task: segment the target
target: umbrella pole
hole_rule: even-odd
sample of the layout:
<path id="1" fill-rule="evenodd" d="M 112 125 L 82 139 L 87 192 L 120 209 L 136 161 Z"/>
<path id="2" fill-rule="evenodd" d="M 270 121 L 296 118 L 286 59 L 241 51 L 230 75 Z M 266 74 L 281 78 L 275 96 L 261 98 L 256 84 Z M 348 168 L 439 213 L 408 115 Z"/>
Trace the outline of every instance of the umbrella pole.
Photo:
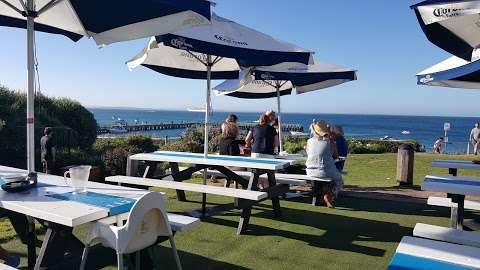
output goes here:
<path id="1" fill-rule="evenodd" d="M 281 114 L 281 107 L 280 90 L 280 86 L 277 85 L 276 87 L 277 99 L 277 104 L 278 116 L 277 114 L 278 120 L 279 138 L 279 145 L 280 149 L 279 150 L 281 154 L 283 151 L 283 144 L 282 133 Z"/>
<path id="2" fill-rule="evenodd" d="M 34 126 L 34 82 L 35 78 L 34 69 L 34 18 L 33 14 L 28 14 L 34 9 L 34 5 L 33 0 L 27 0 L 28 15 L 27 18 L 27 58 L 28 80 L 27 105 L 27 115 L 26 119 L 27 131 L 27 168 L 29 174 L 35 172 L 35 149 Z"/>
<path id="3" fill-rule="evenodd" d="M 206 99 L 205 118 L 205 122 L 204 133 L 205 131 L 204 140 L 204 158 L 208 158 L 208 153 L 209 131 L 209 116 L 211 104 L 211 74 L 212 62 L 211 55 L 207 55 L 207 84 Z M 204 217 L 206 213 L 206 193 L 202 193 L 202 216 Z M 204 169 L 203 180 L 203 185 L 207 185 L 207 169 Z"/>
<path id="4" fill-rule="evenodd" d="M 27 74 L 28 79 L 27 100 L 27 115 L 26 119 L 27 139 L 27 168 L 29 177 L 36 182 L 35 165 L 35 148 L 34 125 L 34 83 L 35 79 L 34 66 L 34 19 L 35 15 L 31 13 L 34 9 L 34 0 L 26 0 L 27 26 Z M 36 250 L 35 243 L 36 239 L 35 230 L 35 224 L 33 219 L 29 217 L 28 220 L 27 232 L 28 268 L 33 269 L 36 262 Z"/>

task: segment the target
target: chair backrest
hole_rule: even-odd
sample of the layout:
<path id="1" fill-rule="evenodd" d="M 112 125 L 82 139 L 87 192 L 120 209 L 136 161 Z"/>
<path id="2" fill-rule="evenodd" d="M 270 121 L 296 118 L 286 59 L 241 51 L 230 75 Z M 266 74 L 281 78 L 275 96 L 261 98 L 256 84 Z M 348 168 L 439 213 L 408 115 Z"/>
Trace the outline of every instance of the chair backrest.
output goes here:
<path id="1" fill-rule="evenodd" d="M 125 225 L 119 228 L 118 232 L 117 247 L 121 253 L 126 254 L 140 250 L 152 245 L 157 241 L 158 236 L 171 236 L 172 232 L 165 208 L 165 195 L 155 192 L 151 192 L 146 194 L 136 201 L 131 210 L 129 216 Z"/>

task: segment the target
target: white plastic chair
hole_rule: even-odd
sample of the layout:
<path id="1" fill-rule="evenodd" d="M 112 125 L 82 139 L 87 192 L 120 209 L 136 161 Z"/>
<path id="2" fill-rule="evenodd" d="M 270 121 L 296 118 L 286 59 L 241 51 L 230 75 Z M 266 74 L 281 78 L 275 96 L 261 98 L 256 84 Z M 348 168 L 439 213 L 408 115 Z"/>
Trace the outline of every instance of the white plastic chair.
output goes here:
<path id="1" fill-rule="evenodd" d="M 119 270 L 123 269 L 123 255 L 126 254 L 136 253 L 136 269 L 139 270 L 140 266 L 140 255 L 139 251 L 156 243 L 158 236 L 165 236 L 169 237 L 170 242 L 178 270 L 182 269 L 180 261 L 175 244 L 172 231 L 167 216 L 165 209 L 165 202 L 164 195 L 156 192 L 151 192 L 146 194 L 136 201 L 131 210 L 125 225 L 117 224 L 118 226 L 107 224 L 101 221 L 95 222 L 88 233 L 80 267 L 81 270 L 85 269 L 90 244 L 94 240 L 99 240 L 102 245 L 116 250 L 118 267 Z"/>

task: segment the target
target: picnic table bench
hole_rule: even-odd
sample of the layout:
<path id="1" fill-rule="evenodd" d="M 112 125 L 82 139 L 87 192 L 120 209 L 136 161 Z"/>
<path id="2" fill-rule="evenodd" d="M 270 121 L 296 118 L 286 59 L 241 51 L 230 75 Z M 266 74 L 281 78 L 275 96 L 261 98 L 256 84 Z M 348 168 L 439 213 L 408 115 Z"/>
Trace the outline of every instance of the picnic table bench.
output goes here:
<path id="1" fill-rule="evenodd" d="M 290 185 L 305 185 L 309 181 L 313 183 L 313 187 L 314 191 L 319 189 L 320 183 L 331 183 L 333 180 L 329 178 L 320 178 L 299 174 L 292 174 L 276 173 L 275 176 L 277 184 Z M 205 172 L 210 176 L 227 177 L 219 171 L 210 169 Z M 233 171 L 239 176 L 243 177 L 244 179 L 248 179 L 251 173 L 247 171 L 237 171 Z M 318 192 L 313 192 L 312 201 L 312 205 L 316 205 L 318 201 Z M 268 180 L 266 176 L 263 175 L 258 178 L 265 181 Z"/>
<path id="2" fill-rule="evenodd" d="M 465 202 L 465 195 L 480 195 L 480 180 L 476 178 L 452 176 L 443 176 L 427 175 L 422 185 L 422 190 L 437 192 L 443 192 L 447 194 L 447 197 L 451 199 L 451 202 L 457 204 L 457 208 L 452 208 L 451 219 L 452 227 L 463 230 L 463 225 Z"/>
<path id="3" fill-rule="evenodd" d="M 394 256 L 391 261 L 387 269 L 390 270 L 429 270 L 433 269 L 464 270 L 480 269 L 480 257 L 477 255 L 480 254 L 480 249 L 473 247 L 442 242 L 406 236 L 402 238 Z"/>
<path id="4" fill-rule="evenodd" d="M 142 178 L 108 178 L 109 182 L 116 181 L 122 183 L 130 182 L 142 186 L 154 186 L 175 189 L 178 201 L 186 201 L 185 190 L 203 193 L 202 204 L 202 214 L 205 215 L 206 204 L 205 202 L 206 194 L 212 194 L 232 197 L 238 199 L 237 207 L 241 208 L 242 212 L 239 224 L 237 230 L 237 235 L 246 231 L 251 214 L 252 207 L 256 202 L 271 198 L 273 208 L 274 216 L 278 218 L 281 214 L 280 202 L 278 197 L 284 194 L 288 191 L 288 187 L 284 185 L 277 185 L 275 174 L 277 170 L 281 170 L 296 162 L 291 160 L 284 160 L 231 156 L 210 155 L 206 157 L 202 154 L 181 152 L 161 151 L 157 151 L 152 153 L 136 154 L 129 157 L 127 163 L 127 176 L 135 176 L 139 175 L 138 168 L 139 161 L 162 162 L 170 163 L 171 173 L 166 175 L 160 176 L 158 180 Z M 205 185 L 180 183 L 191 178 L 193 174 L 206 170 L 215 170 L 220 172 L 224 175 L 240 184 L 245 191 L 236 191 L 231 189 L 220 187 L 209 187 Z M 249 174 L 248 179 L 237 174 L 231 167 L 243 168 L 248 170 Z M 265 175 L 268 182 L 268 187 L 259 190 L 258 181 L 262 175 Z M 191 164 L 190 167 L 182 168 L 178 165 L 181 164 Z"/>
<path id="5" fill-rule="evenodd" d="M 53 260 L 48 259 L 51 247 L 57 248 L 68 243 L 69 247 L 79 252 L 79 258 L 83 249 L 83 243 L 72 234 L 73 228 L 81 225 L 100 220 L 105 219 L 115 223 L 128 217 L 129 208 L 127 204 L 119 207 L 87 203 L 79 201 L 66 199 L 59 199 L 57 195 L 69 194 L 73 189 L 65 184 L 64 177 L 42 174 L 38 174 L 38 186 L 22 193 L 10 193 L 0 190 L 0 208 L 6 209 L 15 212 L 40 220 L 48 227 L 38 256 L 36 259 L 35 240 L 34 231 L 29 231 L 28 255 L 29 259 L 29 268 L 39 269 L 43 262 Z M 144 190 L 115 186 L 92 182 L 88 182 L 88 192 L 101 196 L 121 198 L 129 203 L 149 192 Z M 184 231 L 198 223 L 199 219 L 172 214 L 168 214 L 173 231 Z M 0 166 L 0 175 L 15 173 L 25 173 L 26 171 L 19 169 L 4 166 Z"/>
<path id="6" fill-rule="evenodd" d="M 457 176 L 458 172 L 458 169 L 467 169 L 480 170 L 480 164 L 473 163 L 472 161 L 464 160 L 434 160 L 432 161 L 432 165 L 433 167 L 442 168 L 447 168 L 449 172 L 449 174 L 453 176 Z"/>
<path id="7" fill-rule="evenodd" d="M 417 223 L 412 234 L 415 236 L 435 240 L 464 245 L 480 248 L 480 234 L 475 232 L 465 231 L 460 230 L 451 228 L 447 228 L 439 226 L 420 223 Z"/>

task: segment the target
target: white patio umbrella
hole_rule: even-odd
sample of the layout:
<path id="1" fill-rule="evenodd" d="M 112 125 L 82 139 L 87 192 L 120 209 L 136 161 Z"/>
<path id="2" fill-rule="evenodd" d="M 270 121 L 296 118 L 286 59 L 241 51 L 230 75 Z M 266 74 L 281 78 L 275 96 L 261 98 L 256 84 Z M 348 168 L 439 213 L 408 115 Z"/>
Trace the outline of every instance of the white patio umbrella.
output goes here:
<path id="1" fill-rule="evenodd" d="M 297 94 L 301 94 L 334 86 L 357 79 L 355 70 L 348 68 L 341 67 L 331 64 L 317 62 L 312 65 L 304 65 L 288 66 L 281 64 L 275 66 L 251 68 L 245 72 L 241 78 L 234 80 L 228 80 L 213 88 L 217 95 L 223 95 L 240 98 L 249 99 L 259 99 L 276 97 L 277 101 L 280 147 L 280 152 L 283 152 L 281 110 L 281 101 L 280 96 L 293 94 L 292 89 L 295 88 Z"/>
<path id="2" fill-rule="evenodd" d="M 27 165 L 29 173 L 33 173 L 35 169 L 34 152 L 34 67 L 34 30 L 67 36 L 74 41 L 78 41 L 83 36 L 92 37 L 99 46 L 116 42 L 136 39 L 170 32 L 190 27 L 209 23 L 211 12 L 211 2 L 204 0 L 184 0 L 180 1 L 168 0 L 104 1 L 86 0 L 0 0 L 0 26 L 27 28 L 27 56 L 28 78 L 27 111 Z"/>
<path id="3" fill-rule="evenodd" d="M 242 66 L 267 66 L 282 63 L 286 65 L 307 64 L 313 63 L 313 52 L 300 48 L 295 45 L 279 40 L 260 32 L 219 16 L 212 14 L 211 24 L 191 28 L 164 35 L 156 36 L 157 47 L 165 52 L 158 53 L 156 57 L 150 55 L 154 50 L 145 50 L 128 62 L 130 69 L 141 64 L 164 74 L 185 78 L 201 78 L 207 80 L 205 119 L 204 156 L 208 157 L 208 134 L 209 114 L 211 110 L 211 80 L 216 78 L 221 80 L 224 75 L 230 78 L 238 78 L 238 69 Z M 164 48 L 169 46 L 172 50 L 168 51 Z M 156 46 L 151 41 L 149 46 Z M 227 72 L 222 74 L 220 71 Z M 203 64 L 203 72 L 201 68 Z"/>
<path id="4" fill-rule="evenodd" d="M 422 85 L 457 88 L 474 89 L 480 89 L 480 60 L 470 62 L 454 56 L 444 61 L 429 68 L 417 74 L 417 84 Z"/>
<path id="5" fill-rule="evenodd" d="M 312 52 L 298 47 L 219 16 L 212 14 L 211 24 L 191 28 L 155 37 L 156 43 L 152 39 L 146 48 L 126 64 L 131 68 L 142 65 L 161 73 L 182 78 L 203 79 L 207 80 L 206 95 L 204 137 L 204 157 L 208 158 L 209 126 L 209 115 L 211 111 L 211 79 L 229 79 L 238 78 L 238 73 L 241 66 L 262 65 L 272 65 L 286 62 L 292 64 L 302 63 L 307 64 L 312 62 Z M 203 194 L 202 203 L 202 214 L 205 215 L 206 194 Z M 206 172 L 202 183 L 206 185 Z"/>
<path id="6" fill-rule="evenodd" d="M 433 43 L 439 47 L 452 54 L 465 60 L 470 61 L 477 59 L 480 53 L 477 49 L 480 45 L 480 22 L 479 18 L 480 14 L 480 0 L 426 0 L 410 7 L 414 10 L 420 25 L 427 38 Z"/>

